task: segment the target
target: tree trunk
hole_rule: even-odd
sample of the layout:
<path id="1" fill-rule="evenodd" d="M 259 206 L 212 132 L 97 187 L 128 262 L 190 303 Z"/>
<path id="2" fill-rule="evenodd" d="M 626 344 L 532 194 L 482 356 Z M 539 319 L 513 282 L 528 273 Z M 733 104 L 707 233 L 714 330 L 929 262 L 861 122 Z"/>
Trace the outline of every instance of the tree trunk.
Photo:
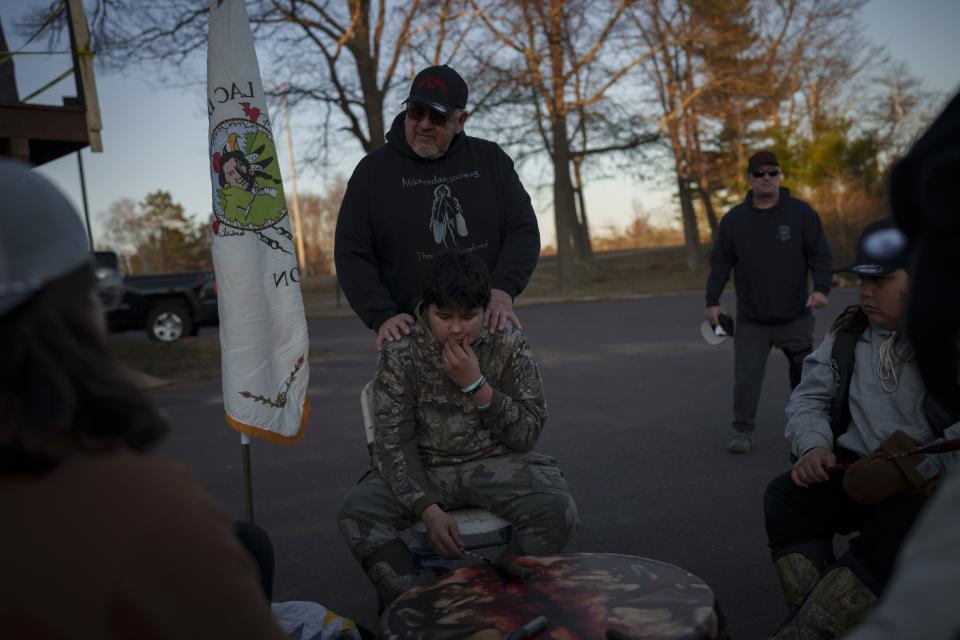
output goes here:
<path id="1" fill-rule="evenodd" d="M 552 130 L 553 135 L 554 193 L 554 202 L 557 243 L 557 253 L 561 294 L 566 295 L 572 293 L 575 287 L 575 253 L 577 222 L 574 191 L 569 168 L 571 156 L 565 118 L 553 121 Z"/>
<path id="2" fill-rule="evenodd" d="M 700 265 L 700 247 L 699 232 L 690 184 L 689 167 L 686 150 L 681 140 L 680 125 L 675 121 L 668 126 L 669 137 L 674 158 L 678 189 L 678 195 L 684 232 L 687 266 L 692 271 L 698 270 Z"/>
<path id="3" fill-rule="evenodd" d="M 550 79 L 552 100 L 549 108 L 552 139 L 552 159 L 554 167 L 554 202 L 560 291 L 564 296 L 575 291 L 576 266 L 575 261 L 575 237 L 577 229 L 577 222 L 574 192 L 570 174 L 571 148 L 566 119 L 567 111 L 565 99 L 564 28 L 563 0 L 551 0 L 550 12 L 545 25 L 545 34 L 548 42 L 551 74 Z"/>
<path id="4" fill-rule="evenodd" d="M 692 271 L 697 271 L 700 266 L 700 246 L 699 233 L 690 185 L 690 180 L 678 166 L 677 172 L 678 188 L 685 238 L 687 267 Z"/>
<path id="5" fill-rule="evenodd" d="M 699 117 L 697 113 L 691 113 L 691 131 L 694 143 L 694 151 L 697 163 L 697 183 L 698 193 L 703 203 L 712 239 L 716 237 L 718 223 L 712 202 L 709 175 L 709 168 L 701 146 L 700 137 Z"/>
<path id="6" fill-rule="evenodd" d="M 350 11 L 354 17 L 353 28 L 346 46 L 355 59 L 358 78 L 363 99 L 363 110 L 368 129 L 368 139 L 360 141 L 367 154 L 383 145 L 385 140 L 385 126 L 383 112 L 383 102 L 384 96 L 377 85 L 378 60 L 371 54 L 370 27 L 370 0 L 349 0 Z"/>
<path id="7" fill-rule="evenodd" d="M 713 207 L 711 193 L 707 182 L 702 173 L 698 178 L 698 192 L 704 207 L 711 233 L 711 238 L 715 240 L 718 226 L 718 222 L 715 211 Z"/>
<path id="8" fill-rule="evenodd" d="M 582 157 L 578 157 L 573 161 L 574 169 L 574 178 L 575 182 L 574 189 L 576 197 L 577 211 L 577 232 L 576 237 L 577 259 L 586 264 L 592 264 L 593 254 L 588 221 L 583 190 L 583 184 L 581 168 L 582 161 Z"/>
<path id="9" fill-rule="evenodd" d="M 736 125 L 734 134 L 735 146 L 735 159 L 734 174 L 736 181 L 736 188 L 738 192 L 745 195 L 747 190 L 746 175 L 747 153 L 743 142 L 744 138 L 745 127 L 742 110 L 739 104 L 737 103 L 734 120 Z"/>

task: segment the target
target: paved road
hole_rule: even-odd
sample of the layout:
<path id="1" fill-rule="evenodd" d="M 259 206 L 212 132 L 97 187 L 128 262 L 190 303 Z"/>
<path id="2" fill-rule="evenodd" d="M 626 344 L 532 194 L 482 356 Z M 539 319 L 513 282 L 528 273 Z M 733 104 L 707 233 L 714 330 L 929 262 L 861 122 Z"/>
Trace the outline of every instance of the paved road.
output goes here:
<path id="1" fill-rule="evenodd" d="M 698 335 L 703 305 L 700 293 L 639 299 L 521 307 L 521 319 L 540 360 L 550 415 L 538 449 L 559 458 L 580 508 L 582 526 L 569 550 L 637 554 L 680 565 L 707 581 L 717 593 L 735 638 L 763 638 L 785 614 L 765 545 L 760 497 L 767 481 L 788 466 L 787 449 L 782 437 L 783 409 L 788 396 L 786 360 L 775 351 L 769 363 L 753 454 L 733 457 L 724 450 L 729 435 L 733 358 L 731 343 L 709 348 Z M 257 521 L 270 531 L 277 549 L 276 600 L 313 599 L 375 628 L 375 595 L 344 545 L 333 522 L 336 506 L 367 464 L 357 397 L 376 366 L 373 335 L 353 317 L 310 320 L 311 348 L 325 357 L 311 368 L 310 398 L 314 408 L 304 440 L 294 447 L 255 442 L 252 451 Z M 206 488 L 237 517 L 241 514 L 239 437 L 223 423 L 219 382 L 206 385 L 157 390 L 154 395 L 173 427 L 160 450 L 193 468 Z M 830 308 L 818 314 L 818 336 L 844 305 L 856 301 L 853 289 L 834 293 Z"/>

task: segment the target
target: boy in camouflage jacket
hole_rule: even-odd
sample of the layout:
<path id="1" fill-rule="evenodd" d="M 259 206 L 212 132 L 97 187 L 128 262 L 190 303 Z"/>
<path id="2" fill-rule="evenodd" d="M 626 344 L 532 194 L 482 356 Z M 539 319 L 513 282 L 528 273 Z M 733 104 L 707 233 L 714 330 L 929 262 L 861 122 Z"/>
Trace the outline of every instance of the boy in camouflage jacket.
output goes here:
<path id="1" fill-rule="evenodd" d="M 433 548 L 446 558 L 460 558 L 464 544 L 449 510 L 470 506 L 484 508 L 515 525 L 512 540 L 505 552 L 514 555 L 548 554 L 561 551 L 578 523 L 577 509 L 555 459 L 532 452 L 547 416 L 539 371 L 523 332 L 509 323 L 504 331 L 489 333 L 483 325 L 483 312 L 490 298 L 490 276 L 484 263 L 471 254 L 453 253 L 436 257 L 423 281 L 423 299 L 410 335 L 384 345 L 375 382 L 375 450 L 378 461 L 342 501 L 337 519 L 342 535 L 386 603 L 421 582 L 410 551 L 399 537 L 399 531 L 421 519 Z"/>

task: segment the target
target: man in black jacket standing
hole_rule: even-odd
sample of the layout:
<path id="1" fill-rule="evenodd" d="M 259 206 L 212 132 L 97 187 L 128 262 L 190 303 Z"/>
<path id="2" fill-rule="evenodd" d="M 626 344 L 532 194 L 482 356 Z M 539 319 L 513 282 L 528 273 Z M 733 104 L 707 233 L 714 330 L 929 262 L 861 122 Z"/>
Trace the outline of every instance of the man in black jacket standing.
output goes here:
<path id="1" fill-rule="evenodd" d="M 529 198 L 514 169 L 513 162 L 497 144 L 464 134 L 468 89 L 464 80 L 451 68 L 445 65 L 423 69 L 414 79 L 404 111 L 395 117 L 385 145 L 365 156 L 350 178 L 337 222 L 334 252 L 338 279 L 354 311 L 377 335 L 377 347 L 408 334 L 414 321 L 411 314 L 419 300 L 420 282 L 429 262 L 441 250 L 476 252 L 492 273 L 491 301 L 486 311 L 485 323 L 490 331 L 503 327 L 507 319 L 520 326 L 513 309 L 513 299 L 524 289 L 536 265 L 540 249 L 538 223 Z"/>
<path id="2" fill-rule="evenodd" d="M 752 435 L 767 358 L 771 345 L 781 349 L 789 361 L 791 389 L 799 383 L 803 360 L 812 350 L 814 322 L 811 310 L 827 306 L 832 276 L 832 258 L 818 214 L 809 204 L 791 196 L 789 190 L 780 186 L 781 174 L 778 161 L 771 151 L 759 151 L 748 162 L 748 183 L 751 188 L 744 201 L 731 209 L 720 222 L 711 259 L 711 269 L 706 288 L 706 317 L 715 326 L 727 312 L 720 304 L 720 296 L 733 270 L 737 297 L 737 313 L 735 334 L 734 435 L 727 448 L 730 453 L 748 453 L 752 447 Z M 813 275 L 814 291 L 809 293 L 808 276 Z"/>

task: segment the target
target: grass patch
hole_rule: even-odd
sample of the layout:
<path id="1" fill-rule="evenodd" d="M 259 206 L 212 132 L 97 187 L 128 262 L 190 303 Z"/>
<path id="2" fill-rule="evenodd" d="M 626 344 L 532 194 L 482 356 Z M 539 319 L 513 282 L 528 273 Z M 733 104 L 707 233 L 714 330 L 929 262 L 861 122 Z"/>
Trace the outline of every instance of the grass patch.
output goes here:
<path id="1" fill-rule="evenodd" d="M 165 380 L 175 384 L 192 384 L 219 381 L 221 376 L 220 343 L 218 335 L 208 335 L 183 338 L 175 343 L 162 343 L 143 339 L 140 335 L 128 334 L 110 335 L 109 342 L 110 350 L 121 363 L 137 372 Z M 330 354 L 324 351 L 311 351 L 308 358 L 311 364 L 322 360 Z"/>
<path id="2" fill-rule="evenodd" d="M 521 304 L 553 299 L 571 299 L 616 298 L 687 291 L 704 290 L 709 269 L 707 249 L 702 253 L 701 266 L 696 272 L 689 270 L 686 263 L 686 250 L 682 247 L 666 247 L 654 249 L 624 252 L 596 253 L 591 265 L 578 265 L 576 282 L 570 294 L 561 296 L 558 264 L 555 257 L 542 257 L 527 287 L 519 300 Z"/>
<path id="3" fill-rule="evenodd" d="M 190 337 L 185 337 L 176 342 L 168 344 L 144 339 L 141 332 L 109 336 L 109 345 L 112 352 L 119 361 L 135 371 L 176 383 L 192 383 L 216 381 L 220 379 L 220 353 L 219 336 L 215 335 Z"/>
<path id="4" fill-rule="evenodd" d="M 345 296 L 339 289 L 335 276 L 330 275 L 312 276 L 303 278 L 300 283 L 304 304 L 306 317 L 311 317 L 337 315 L 353 315 Z"/>

